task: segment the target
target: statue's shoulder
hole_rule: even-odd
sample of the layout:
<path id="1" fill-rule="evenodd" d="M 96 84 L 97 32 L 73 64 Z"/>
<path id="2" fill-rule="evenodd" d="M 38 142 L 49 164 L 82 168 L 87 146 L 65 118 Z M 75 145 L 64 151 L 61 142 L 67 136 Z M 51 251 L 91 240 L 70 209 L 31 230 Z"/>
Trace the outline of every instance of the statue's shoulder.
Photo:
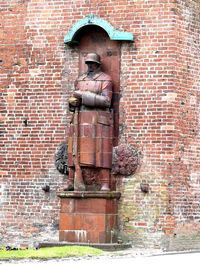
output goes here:
<path id="1" fill-rule="evenodd" d="M 99 79 L 106 81 L 112 81 L 111 76 L 103 72 L 100 72 L 98 78 Z"/>

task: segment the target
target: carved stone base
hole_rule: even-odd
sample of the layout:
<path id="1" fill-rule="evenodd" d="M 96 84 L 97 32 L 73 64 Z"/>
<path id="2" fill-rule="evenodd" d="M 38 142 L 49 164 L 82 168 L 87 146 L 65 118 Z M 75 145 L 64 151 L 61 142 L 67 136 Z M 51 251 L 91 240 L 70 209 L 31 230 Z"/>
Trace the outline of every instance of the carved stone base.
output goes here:
<path id="1" fill-rule="evenodd" d="M 117 241 L 118 226 L 117 217 L 117 211 L 118 201 L 120 197 L 120 192 L 99 192 L 87 191 L 83 192 L 75 191 L 73 192 L 63 192 L 58 195 L 61 199 L 60 219 L 59 224 L 59 241 L 63 241 L 79 243 L 116 243 Z"/>

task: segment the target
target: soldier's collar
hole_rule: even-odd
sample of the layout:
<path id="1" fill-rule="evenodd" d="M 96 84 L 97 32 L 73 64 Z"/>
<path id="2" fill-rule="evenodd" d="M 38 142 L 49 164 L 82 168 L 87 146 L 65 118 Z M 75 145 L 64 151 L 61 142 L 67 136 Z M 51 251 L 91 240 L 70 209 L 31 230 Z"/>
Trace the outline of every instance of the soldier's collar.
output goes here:
<path id="1" fill-rule="evenodd" d="M 101 75 L 101 71 L 99 69 L 95 71 L 94 71 L 93 75 L 88 75 L 88 71 L 86 74 L 87 76 L 94 80 L 95 80 Z"/>

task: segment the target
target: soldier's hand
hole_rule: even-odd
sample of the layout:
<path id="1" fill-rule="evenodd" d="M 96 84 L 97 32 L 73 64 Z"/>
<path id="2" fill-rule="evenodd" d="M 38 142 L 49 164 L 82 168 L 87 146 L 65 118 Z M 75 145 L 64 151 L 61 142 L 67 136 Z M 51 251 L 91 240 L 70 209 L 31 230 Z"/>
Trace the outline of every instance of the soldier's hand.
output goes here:
<path id="1" fill-rule="evenodd" d="M 70 103 L 68 104 L 74 107 L 78 107 L 80 104 L 80 99 L 79 99 L 75 97 L 70 97 L 68 101 Z"/>

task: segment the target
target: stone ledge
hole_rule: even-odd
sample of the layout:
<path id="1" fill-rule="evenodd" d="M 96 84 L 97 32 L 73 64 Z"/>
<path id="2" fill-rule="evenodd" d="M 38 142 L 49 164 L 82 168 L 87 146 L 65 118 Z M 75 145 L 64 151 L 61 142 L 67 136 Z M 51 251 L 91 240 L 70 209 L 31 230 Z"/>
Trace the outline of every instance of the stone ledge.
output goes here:
<path id="1" fill-rule="evenodd" d="M 120 199 L 121 195 L 121 193 L 120 192 L 112 191 L 78 191 L 63 191 L 58 193 L 57 196 L 61 198 L 96 198 L 113 199 Z"/>
<path id="2" fill-rule="evenodd" d="M 88 246 L 101 249 L 101 250 L 108 251 L 124 250 L 132 247 L 133 246 L 129 243 L 94 243 L 85 243 L 63 242 L 40 242 L 38 246 L 39 248 L 46 247 L 64 246 Z"/>

